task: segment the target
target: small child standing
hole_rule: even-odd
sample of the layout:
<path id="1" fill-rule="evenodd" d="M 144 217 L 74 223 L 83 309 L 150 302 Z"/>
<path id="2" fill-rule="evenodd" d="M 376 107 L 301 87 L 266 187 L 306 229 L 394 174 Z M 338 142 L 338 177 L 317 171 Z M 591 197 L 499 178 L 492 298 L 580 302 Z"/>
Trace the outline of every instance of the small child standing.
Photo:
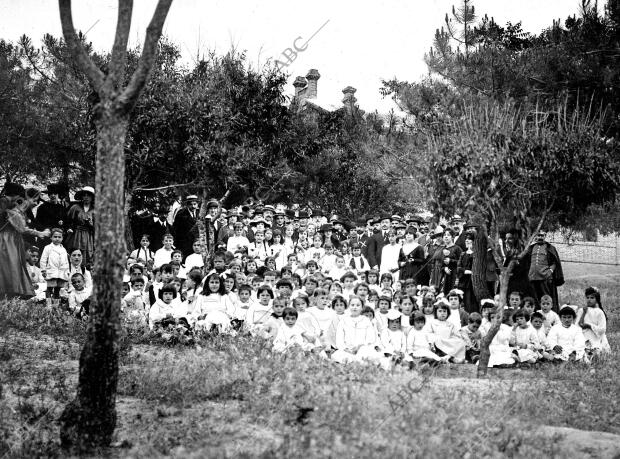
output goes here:
<path id="1" fill-rule="evenodd" d="M 65 285 L 68 279 L 69 265 L 68 253 L 62 245 L 63 237 L 63 231 L 58 228 L 51 229 L 51 243 L 44 248 L 41 258 L 41 270 L 46 279 L 47 284 L 46 295 L 46 300 L 48 307 L 53 304 L 57 305 L 60 297 L 60 291 Z"/>

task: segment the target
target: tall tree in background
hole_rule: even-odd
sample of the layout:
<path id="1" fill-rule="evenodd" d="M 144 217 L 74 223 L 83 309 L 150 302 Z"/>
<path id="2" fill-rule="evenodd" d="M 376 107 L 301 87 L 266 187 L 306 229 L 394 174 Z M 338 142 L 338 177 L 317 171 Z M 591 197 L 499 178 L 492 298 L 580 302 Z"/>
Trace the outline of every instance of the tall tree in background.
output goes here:
<path id="1" fill-rule="evenodd" d="M 63 34 L 77 67 L 85 74 L 98 99 L 94 107 L 97 133 L 95 223 L 95 263 L 93 271 L 93 298 L 87 339 L 80 356 L 80 372 L 76 398 L 65 408 L 61 418 L 61 442 L 66 448 L 89 449 L 109 445 L 116 425 L 116 394 L 118 378 L 118 339 L 120 331 L 120 306 L 123 269 L 123 260 L 126 254 L 124 239 L 124 182 L 125 160 L 124 149 L 130 114 L 145 84 L 156 56 L 157 46 L 172 0 L 159 0 L 148 28 L 140 61 L 125 87 L 125 65 L 133 5 L 132 0 L 119 0 L 118 20 L 111 58 L 106 73 L 97 67 L 84 48 L 74 28 L 70 0 L 58 0 Z"/>

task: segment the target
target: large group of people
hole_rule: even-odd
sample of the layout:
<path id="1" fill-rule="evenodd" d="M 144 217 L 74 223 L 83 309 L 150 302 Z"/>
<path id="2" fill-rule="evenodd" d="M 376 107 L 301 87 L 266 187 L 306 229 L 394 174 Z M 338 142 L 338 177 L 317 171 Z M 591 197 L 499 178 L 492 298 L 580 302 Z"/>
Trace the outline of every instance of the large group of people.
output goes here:
<path id="1" fill-rule="evenodd" d="M 557 287 L 564 283 L 560 257 L 541 230 L 532 245 L 523 251 L 517 230 L 509 230 L 501 241 L 488 240 L 483 262 L 486 292 L 479 299 L 472 278 L 475 256 L 473 245 L 479 226 L 456 216 L 445 222 L 408 215 L 379 214 L 351 222 L 315 209 L 258 203 L 225 210 L 217 200 L 207 202 L 203 231 L 199 231 L 199 199 L 191 194 L 184 201 L 149 212 L 139 212 L 132 220 L 138 248 L 127 254 L 121 311 L 124 322 L 160 333 L 248 333 L 269 340 L 280 353 L 294 346 L 340 362 L 370 362 L 386 367 L 397 364 L 477 362 L 482 339 L 499 307 L 499 267 L 518 259 L 508 286 L 508 308 L 503 314 L 504 322 L 491 344 L 490 366 L 529 364 L 539 361 L 585 360 L 610 350 L 606 335 L 606 315 L 597 289 L 588 288 L 581 306 L 560 305 Z M 0 199 L 0 296 L 33 298 L 51 308 L 60 307 L 83 318 L 88 316 L 93 284 L 89 269 L 94 255 L 94 189 L 85 186 L 75 194 L 76 203 L 69 203 L 64 187 L 52 183 L 45 192 L 49 198 L 41 203 L 41 192 L 7 183 Z"/>

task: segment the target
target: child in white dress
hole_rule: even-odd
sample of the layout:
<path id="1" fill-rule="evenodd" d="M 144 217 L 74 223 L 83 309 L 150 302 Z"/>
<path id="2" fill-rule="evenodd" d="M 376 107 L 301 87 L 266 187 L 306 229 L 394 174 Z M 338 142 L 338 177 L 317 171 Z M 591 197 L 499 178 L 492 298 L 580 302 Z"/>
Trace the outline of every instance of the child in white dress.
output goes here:
<path id="1" fill-rule="evenodd" d="M 397 364 L 402 363 L 407 351 L 407 341 L 406 336 L 401 327 L 401 313 L 396 310 L 392 309 L 387 313 L 387 328 L 381 332 L 380 341 L 382 351 L 387 360 L 384 360 L 384 367 L 389 368 L 392 363 Z"/>
<path id="2" fill-rule="evenodd" d="M 211 273 L 204 282 L 204 287 L 202 292 L 194 302 L 192 314 L 195 321 L 195 329 L 198 331 L 204 331 L 209 332 L 215 327 L 221 332 L 229 332 L 231 329 L 231 316 L 234 311 L 234 305 L 229 297 L 226 293 L 224 282 L 217 273 Z"/>
<path id="3" fill-rule="evenodd" d="M 465 343 L 458 335 L 458 331 L 451 322 L 447 320 L 451 312 L 449 305 L 445 299 L 441 299 L 435 303 L 434 314 L 434 318 L 429 328 L 429 332 L 433 334 L 435 348 L 443 353 L 448 361 L 455 363 L 463 363 L 465 359 Z"/>
<path id="4" fill-rule="evenodd" d="M 305 350 L 309 349 L 312 345 L 304 341 L 302 328 L 296 323 L 298 319 L 298 312 L 293 308 L 285 308 L 283 311 L 282 324 L 278 329 L 273 344 L 273 351 L 282 353 L 296 346 Z"/>
<path id="5" fill-rule="evenodd" d="M 336 332 L 336 345 L 337 349 L 332 355 L 332 359 L 337 362 L 342 363 L 356 362 L 361 363 L 370 362 L 378 364 L 382 363 L 382 354 L 379 353 L 376 346 L 377 338 L 375 328 L 368 318 L 361 314 L 363 306 L 360 298 L 354 296 L 350 299 L 349 306 L 349 315 L 344 316 L 340 321 Z"/>
<path id="6" fill-rule="evenodd" d="M 510 341 L 510 345 L 515 348 L 520 363 L 535 363 L 538 359 L 538 351 L 540 344 L 536 330 L 529 323 L 530 317 L 529 313 L 520 308 L 513 315 L 513 321 L 515 325 L 512 331 Z"/>
<path id="7" fill-rule="evenodd" d="M 608 353 L 611 351 L 609 343 L 606 336 L 607 318 L 601 304 L 600 293 L 595 287 L 589 287 L 585 290 L 586 302 L 585 307 L 580 307 L 577 312 L 576 320 L 576 324 L 582 328 L 585 340 L 586 350 L 590 356 L 599 353 Z"/>
<path id="8" fill-rule="evenodd" d="M 426 363 L 443 361 L 434 351 L 434 348 L 432 336 L 425 331 L 426 317 L 423 313 L 417 311 L 412 315 L 413 324 L 412 328 L 408 331 L 406 343 L 406 351 L 409 358 L 415 362 Z"/>
<path id="9" fill-rule="evenodd" d="M 505 313 L 504 320 L 489 346 L 490 355 L 488 365 L 488 367 L 500 366 L 512 366 L 516 363 L 517 357 L 514 355 L 510 346 L 510 340 L 512 333 L 511 318 L 510 314 Z M 492 323 L 496 313 L 493 311 L 488 314 L 490 324 Z M 488 328 L 485 333 L 488 333 Z"/>

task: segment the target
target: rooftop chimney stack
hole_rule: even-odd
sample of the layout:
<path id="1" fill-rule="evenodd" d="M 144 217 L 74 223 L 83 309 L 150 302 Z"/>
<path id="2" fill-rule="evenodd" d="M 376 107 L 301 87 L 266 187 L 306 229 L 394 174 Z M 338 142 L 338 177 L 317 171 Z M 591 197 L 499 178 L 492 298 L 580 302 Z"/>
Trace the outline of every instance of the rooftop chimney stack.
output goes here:
<path id="1" fill-rule="evenodd" d="M 342 90 L 344 96 L 342 100 L 344 107 L 348 114 L 352 114 L 357 100 L 354 95 L 357 89 L 351 86 L 348 86 Z"/>
<path id="2" fill-rule="evenodd" d="M 293 83 L 293 85 L 295 89 L 295 97 L 299 100 L 300 100 L 305 97 L 307 84 L 306 78 L 305 78 L 301 76 L 297 76 Z"/>
<path id="3" fill-rule="evenodd" d="M 320 77 L 320 75 L 317 69 L 311 69 L 306 76 L 307 82 L 308 82 L 307 89 L 306 97 L 309 99 L 317 99 L 317 82 Z"/>

